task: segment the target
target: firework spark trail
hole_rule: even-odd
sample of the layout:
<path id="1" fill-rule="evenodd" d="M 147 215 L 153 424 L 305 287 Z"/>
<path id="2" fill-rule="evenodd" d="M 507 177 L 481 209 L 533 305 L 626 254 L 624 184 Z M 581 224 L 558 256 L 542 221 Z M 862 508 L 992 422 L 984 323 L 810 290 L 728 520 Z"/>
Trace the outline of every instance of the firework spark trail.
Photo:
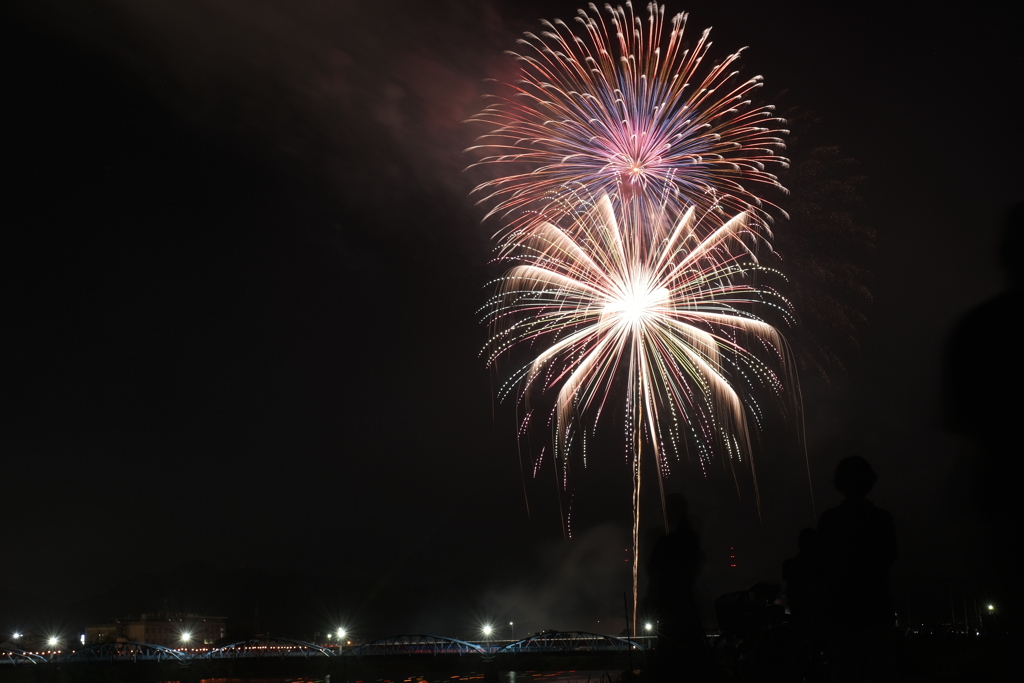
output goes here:
<path id="1" fill-rule="evenodd" d="M 585 28 L 581 38 L 560 20 L 543 23 L 547 30 L 519 41 L 525 48 L 522 54 L 512 53 L 521 63 L 521 79 L 512 88 L 514 95 L 497 100 L 472 120 L 495 126 L 473 149 L 488 155 L 479 163 L 505 165 L 513 172 L 481 184 L 475 190 L 496 203 L 491 213 L 512 214 L 521 209 L 540 208 L 557 221 L 555 197 L 567 186 L 584 185 L 593 195 L 633 196 L 657 205 L 668 190 L 669 207 L 678 212 L 693 204 L 701 215 L 714 208 L 731 215 L 763 204 L 752 188 L 782 187 L 764 165 L 788 163 L 776 153 L 784 147 L 782 123 L 770 106 L 754 106 L 749 97 L 761 84 L 761 76 L 739 79 L 733 66 L 740 50 L 716 65 L 705 66 L 710 45 L 708 29 L 691 49 L 684 48 L 685 13 L 672 17 L 666 43 L 663 8 L 651 3 L 646 24 L 627 6 L 608 9 L 608 23 L 591 3 L 591 14 L 580 9 L 576 20 Z M 532 219 L 529 213 L 512 220 L 514 225 Z"/>

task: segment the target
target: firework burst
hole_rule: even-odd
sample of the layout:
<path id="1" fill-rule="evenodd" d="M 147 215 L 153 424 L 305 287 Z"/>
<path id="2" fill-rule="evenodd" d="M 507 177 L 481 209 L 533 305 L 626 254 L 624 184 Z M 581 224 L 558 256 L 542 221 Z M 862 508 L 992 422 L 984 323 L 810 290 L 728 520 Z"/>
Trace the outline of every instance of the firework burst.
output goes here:
<path id="1" fill-rule="evenodd" d="M 595 196 L 604 194 L 660 202 L 666 196 L 671 209 L 680 212 L 692 204 L 700 216 L 714 210 L 728 216 L 763 205 L 755 191 L 780 184 L 765 165 L 787 163 L 778 153 L 783 147 L 781 124 L 770 106 L 756 106 L 749 97 L 761 84 L 761 77 L 740 79 L 734 67 L 740 51 L 717 64 L 710 64 L 708 29 L 690 49 L 684 43 L 685 13 L 672 17 L 665 41 L 664 8 L 651 3 L 646 23 L 634 14 L 630 3 L 623 7 L 608 7 L 607 21 L 591 3 L 589 12 L 580 9 L 576 19 L 584 29 L 578 36 L 561 20 L 543 23 L 547 30 L 519 41 L 523 53 L 512 53 L 520 62 L 521 77 L 507 98 L 496 97 L 494 103 L 473 119 L 494 126 L 472 149 L 487 155 L 479 163 L 503 165 L 513 173 L 480 184 L 475 190 L 496 203 L 492 212 L 506 214 L 523 209 L 544 207 L 547 214 L 559 203 L 551 200 L 567 186 L 584 185 Z M 516 222 L 527 220 L 534 214 L 524 214 Z"/>
<path id="2" fill-rule="evenodd" d="M 661 475 L 670 469 L 669 453 L 678 452 L 684 440 L 696 444 L 702 465 L 706 465 L 717 443 L 737 459 L 749 452 L 747 421 L 760 413 L 755 396 L 766 388 L 775 394 L 783 392 L 778 374 L 760 359 L 767 352 L 785 369 L 790 363 L 781 335 L 755 311 L 773 310 L 789 318 L 789 304 L 772 289 L 755 284 L 754 274 L 768 270 L 758 264 L 753 248 L 761 240 L 757 220 L 744 211 L 726 220 L 713 211 L 700 216 L 692 206 L 679 216 L 663 205 L 651 216 L 645 203 L 633 200 L 622 203 L 603 194 L 595 201 L 576 196 L 561 209 L 561 225 L 538 219 L 499 245 L 499 258 L 516 263 L 499 281 L 487 310 L 491 331 L 488 364 L 522 346 L 540 350 L 505 383 L 501 393 L 554 395 L 552 413 L 556 454 L 564 457 L 586 415 L 596 424 L 609 407 L 625 408 L 627 440 L 635 455 L 645 440 L 653 444 Z"/>

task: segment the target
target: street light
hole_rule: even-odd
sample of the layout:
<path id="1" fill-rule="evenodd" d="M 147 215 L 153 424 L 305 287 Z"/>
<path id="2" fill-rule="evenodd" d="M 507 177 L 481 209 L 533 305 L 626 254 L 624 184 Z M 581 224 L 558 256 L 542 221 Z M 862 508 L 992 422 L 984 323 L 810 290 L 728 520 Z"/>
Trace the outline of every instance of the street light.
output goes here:
<path id="1" fill-rule="evenodd" d="M 345 628 L 339 627 L 336 634 L 336 638 L 338 643 L 338 655 L 342 654 L 345 643 L 347 632 Z"/>

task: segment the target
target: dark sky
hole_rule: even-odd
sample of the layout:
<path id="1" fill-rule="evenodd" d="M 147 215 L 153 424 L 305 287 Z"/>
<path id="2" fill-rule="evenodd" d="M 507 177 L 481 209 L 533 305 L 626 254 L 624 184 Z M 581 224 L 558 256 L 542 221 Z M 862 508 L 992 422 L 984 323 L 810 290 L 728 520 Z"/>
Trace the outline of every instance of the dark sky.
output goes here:
<path id="1" fill-rule="evenodd" d="M 436 602 L 527 619 L 579 610 L 582 628 L 620 608 L 629 508 L 628 470 L 614 443 L 560 495 L 549 467 L 535 480 L 521 475 L 513 406 L 495 405 L 495 380 L 478 355 L 487 336 L 477 312 L 487 295 L 490 224 L 468 194 L 479 177 L 463 171 L 476 129 L 461 122 L 480 109 L 487 78 L 512 78 L 514 65 L 502 52 L 542 17 L 571 17 L 575 3 L 494 1 L 257 3 L 204 0 L 138 2 L 8 2 L 3 23 L 7 180 L 4 185 L 5 396 L 0 511 L 7 532 L 27 535 L 30 553 L 0 564 L 0 586 L 70 601 L 108 588 L 127 577 L 197 561 L 340 577 L 358 594 L 399 593 L 409 596 L 407 621 L 435 631 L 427 614 Z M 958 13 L 900 13 L 892 3 L 718 3 L 669 4 L 667 12 L 688 10 L 692 33 L 712 25 L 716 57 L 746 45 L 742 73 L 764 75 L 766 93 L 817 117 L 812 144 L 838 145 L 863 177 L 855 220 L 876 230 L 870 324 L 857 334 L 861 350 L 829 386 L 812 378 L 805 385 L 808 447 L 819 512 L 839 500 L 827 484 L 837 456 L 852 448 L 870 458 L 881 476 L 874 499 L 896 515 L 902 551 L 899 573 L 956 574 L 948 480 L 961 445 L 939 427 L 938 406 L 942 348 L 955 320 L 1004 285 L 993 255 L 1002 215 L 1022 193 L 1019 19 L 993 3 L 972 3 Z M 779 579 L 778 561 L 795 552 L 796 532 L 812 522 L 804 462 L 789 452 L 759 454 L 763 509 L 737 499 L 722 471 L 703 481 L 684 466 L 670 485 L 693 498 L 709 557 L 702 590 L 711 596 L 762 578 Z M 742 571 L 724 574 L 723 551 L 740 546 Z M 561 518 L 572 503 L 574 541 L 564 541 Z"/>

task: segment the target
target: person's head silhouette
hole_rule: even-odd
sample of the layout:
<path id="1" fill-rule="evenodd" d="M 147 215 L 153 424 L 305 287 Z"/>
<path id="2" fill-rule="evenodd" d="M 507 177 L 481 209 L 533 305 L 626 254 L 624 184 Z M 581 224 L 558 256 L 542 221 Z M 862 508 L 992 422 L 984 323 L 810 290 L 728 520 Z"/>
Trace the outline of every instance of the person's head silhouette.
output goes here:
<path id="1" fill-rule="evenodd" d="M 862 456 L 849 456 L 840 461 L 836 468 L 834 482 L 836 488 L 847 498 L 863 498 L 868 494 L 877 480 L 877 476 L 869 463 Z"/>

